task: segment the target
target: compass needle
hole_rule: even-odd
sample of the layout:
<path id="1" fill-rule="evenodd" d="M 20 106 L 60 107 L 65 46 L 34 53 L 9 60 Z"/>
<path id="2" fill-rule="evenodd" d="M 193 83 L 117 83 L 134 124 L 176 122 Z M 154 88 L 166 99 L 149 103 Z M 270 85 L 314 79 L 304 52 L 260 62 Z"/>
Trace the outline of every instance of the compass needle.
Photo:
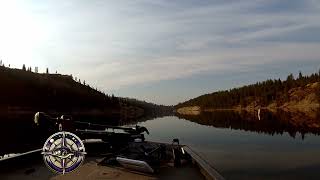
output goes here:
<path id="1" fill-rule="evenodd" d="M 63 174 L 65 174 L 65 159 L 62 159 L 62 166 Z"/>

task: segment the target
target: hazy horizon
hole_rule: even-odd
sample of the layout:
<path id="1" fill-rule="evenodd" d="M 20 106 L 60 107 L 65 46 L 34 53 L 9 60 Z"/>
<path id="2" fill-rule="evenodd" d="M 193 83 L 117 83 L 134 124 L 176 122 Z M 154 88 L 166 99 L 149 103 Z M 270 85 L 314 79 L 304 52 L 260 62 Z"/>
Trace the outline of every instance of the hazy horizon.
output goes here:
<path id="1" fill-rule="evenodd" d="M 125 97 L 130 97 L 160 104 L 173 105 L 206 93 L 227 89 L 268 79 L 280 78 L 285 79 L 288 74 L 292 73 L 296 75 L 300 70 L 304 74 L 316 73 L 320 68 L 320 2 L 315 0 L 300 1 L 296 0 L 247 0 L 241 1 L 205 0 L 200 2 L 195 0 L 177 1 L 162 0 L 156 1 L 135 0 L 129 1 L 101 1 L 97 0 L 89 1 L 56 1 L 14 0 L 0 2 L 0 57 L 6 66 L 21 68 L 23 64 L 34 67 L 39 67 L 39 72 L 44 72 L 48 66 L 50 72 L 55 73 L 70 74 L 107 93 Z"/>

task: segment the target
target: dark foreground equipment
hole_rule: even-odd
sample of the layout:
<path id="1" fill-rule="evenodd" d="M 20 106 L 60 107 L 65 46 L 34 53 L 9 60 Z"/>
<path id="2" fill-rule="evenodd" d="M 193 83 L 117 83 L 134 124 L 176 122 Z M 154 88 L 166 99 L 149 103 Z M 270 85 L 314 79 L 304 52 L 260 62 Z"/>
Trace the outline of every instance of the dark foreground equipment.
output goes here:
<path id="1" fill-rule="evenodd" d="M 195 179 L 213 179 L 222 180 L 223 178 L 212 166 L 197 153 L 187 146 L 180 144 L 178 139 L 174 139 L 171 144 L 167 143 L 145 141 L 144 133 L 150 134 L 145 127 L 138 126 L 132 127 L 120 127 L 73 120 L 71 116 L 52 117 L 44 113 L 39 112 L 35 114 L 34 121 L 37 127 L 45 130 L 43 131 L 68 131 L 73 133 L 80 137 L 85 145 L 87 155 L 84 164 L 73 172 L 63 175 L 50 174 L 47 169 L 40 165 L 38 161 L 34 164 L 28 161 L 37 158 L 28 158 L 27 169 L 20 172 L 15 169 L 11 172 L 7 165 L 10 159 L 6 159 L 0 160 L 0 163 L 6 167 L 5 176 L 8 179 L 47 179 L 56 176 L 57 179 Z M 28 157 L 20 156 L 14 164 L 18 163 L 22 160 L 20 164 L 22 167 Z M 26 154 L 33 157 L 41 157 L 40 152 L 36 151 Z M 2 174 L 0 172 L 0 180 Z"/>
<path id="2" fill-rule="evenodd" d="M 107 142 L 113 145 L 116 145 L 140 140 L 141 141 L 145 141 L 144 132 L 149 133 L 148 129 L 141 126 L 129 127 L 109 126 L 111 125 L 97 124 L 88 122 L 78 121 L 73 120 L 72 117 L 63 115 L 59 117 L 52 117 L 47 114 L 42 112 L 35 113 L 34 122 L 40 128 L 44 128 L 49 129 L 55 131 L 68 131 L 73 133 L 77 135 L 82 139 L 100 139 L 105 142 Z"/>

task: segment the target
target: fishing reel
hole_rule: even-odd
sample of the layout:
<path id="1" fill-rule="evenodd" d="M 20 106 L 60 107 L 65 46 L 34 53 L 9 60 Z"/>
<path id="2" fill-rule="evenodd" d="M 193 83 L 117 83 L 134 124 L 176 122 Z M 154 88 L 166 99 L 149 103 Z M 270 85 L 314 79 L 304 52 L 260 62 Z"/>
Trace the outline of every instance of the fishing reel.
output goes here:
<path id="1" fill-rule="evenodd" d="M 49 115 L 43 112 L 37 112 L 34 116 L 34 123 L 37 127 L 42 128 L 43 128 L 55 131 L 71 131 L 75 128 L 73 128 L 72 118 L 71 116 L 63 115 L 59 117 L 52 117 Z"/>

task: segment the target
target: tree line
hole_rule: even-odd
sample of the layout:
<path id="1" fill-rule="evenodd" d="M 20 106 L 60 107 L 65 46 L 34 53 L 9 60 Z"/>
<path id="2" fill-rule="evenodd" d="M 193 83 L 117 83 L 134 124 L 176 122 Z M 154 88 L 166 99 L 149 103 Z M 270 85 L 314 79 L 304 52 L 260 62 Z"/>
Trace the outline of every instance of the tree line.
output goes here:
<path id="1" fill-rule="evenodd" d="M 189 100 L 185 102 L 177 104 L 176 107 L 177 108 L 189 106 L 199 106 L 202 108 L 232 108 L 236 106 L 241 105 L 243 108 L 253 102 L 257 103 L 261 106 L 267 106 L 272 103 L 282 104 L 288 101 L 290 97 L 290 89 L 299 87 L 303 87 L 311 83 L 320 82 L 320 69 L 318 73 L 314 73 L 308 76 L 304 76 L 300 71 L 296 79 L 293 74 L 287 76 L 286 80 L 274 79 L 270 79 L 262 82 L 258 82 L 254 84 L 228 90 L 220 91 L 208 94 L 203 95 Z M 317 92 L 317 97 L 320 98 L 320 91 Z"/>
<path id="2" fill-rule="evenodd" d="M 157 111 L 163 110 L 167 107 L 134 99 L 117 97 L 112 94 L 108 94 L 95 88 L 90 87 L 85 81 L 80 81 L 80 79 L 74 78 L 70 75 L 52 74 L 46 73 L 42 74 L 29 71 L 24 65 L 22 69 L 12 69 L 4 66 L 0 66 L 0 81 L 2 85 L 0 89 L 0 107 L 5 106 L 30 107 L 45 111 L 48 109 L 54 109 L 58 111 L 65 111 L 65 112 L 95 109 L 108 112 L 111 114 L 120 109 L 121 104 L 126 104 L 129 106 L 141 107 L 145 112 L 154 113 Z"/>
<path id="3" fill-rule="evenodd" d="M 135 99 L 133 98 L 119 98 L 119 101 L 123 104 L 124 104 L 141 108 L 144 110 L 145 116 L 148 116 L 149 118 L 163 116 L 168 115 L 172 115 L 174 107 L 172 106 L 160 105 L 144 101 Z"/>

